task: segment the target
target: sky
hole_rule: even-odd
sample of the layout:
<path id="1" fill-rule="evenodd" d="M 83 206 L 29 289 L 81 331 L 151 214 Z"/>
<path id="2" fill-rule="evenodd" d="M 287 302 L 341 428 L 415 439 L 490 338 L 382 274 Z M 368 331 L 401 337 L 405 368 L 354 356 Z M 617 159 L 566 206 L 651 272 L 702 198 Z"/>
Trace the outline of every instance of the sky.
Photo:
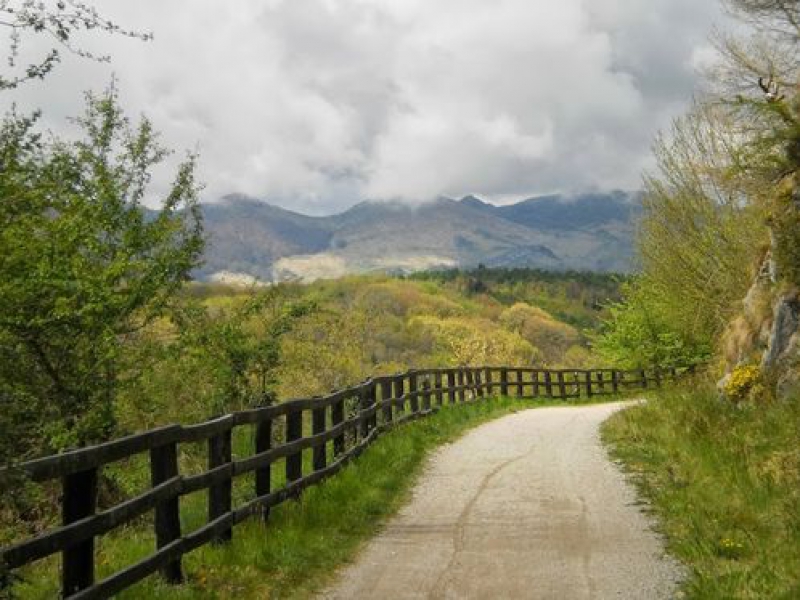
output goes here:
<path id="1" fill-rule="evenodd" d="M 639 189 L 642 171 L 652 168 L 651 146 L 655 133 L 686 109 L 699 83 L 698 69 L 714 57 L 708 35 L 723 21 L 717 0 L 235 0 L 97 0 L 98 11 L 125 27 L 154 33 L 150 42 L 97 34 L 79 37 L 81 47 L 110 55 L 109 65 L 68 56 L 49 78 L 0 95 L 0 110 L 15 102 L 20 110 L 43 109 L 43 124 L 59 135 L 72 135 L 69 118 L 82 112 L 84 90 L 101 91 L 115 75 L 123 105 L 131 116 L 147 114 L 178 160 L 186 149 L 200 153 L 199 177 L 205 184 L 203 201 L 214 201 L 230 193 L 245 194 L 309 214 L 331 214 L 366 199 L 422 202 L 441 196 L 456 197 L 471 194 L 500 203 L 544 194 Z M 152 203 L 167 189 L 168 169 L 154 176 Z M 48 40 L 35 36 L 23 40 L 26 54 L 46 50 Z"/>

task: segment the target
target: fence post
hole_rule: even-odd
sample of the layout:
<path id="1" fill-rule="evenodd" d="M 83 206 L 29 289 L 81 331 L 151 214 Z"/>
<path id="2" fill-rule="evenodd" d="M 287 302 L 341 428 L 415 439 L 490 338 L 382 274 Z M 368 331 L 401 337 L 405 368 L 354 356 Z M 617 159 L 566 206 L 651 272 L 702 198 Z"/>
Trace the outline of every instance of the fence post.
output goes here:
<path id="1" fill-rule="evenodd" d="M 211 485 L 208 492 L 208 518 L 210 522 L 230 512 L 232 505 L 232 480 L 230 476 L 222 481 Z M 208 439 L 208 466 L 210 470 L 230 463 L 232 458 L 231 439 L 231 430 L 230 428 Z M 229 528 L 216 535 L 212 541 L 216 543 L 229 542 L 232 538 L 232 530 Z"/>
<path id="2" fill-rule="evenodd" d="M 179 509 L 179 496 L 175 495 L 158 503 L 155 508 L 154 521 L 156 541 L 156 548 L 160 549 L 181 537 L 181 529 Z M 153 487 L 178 476 L 178 465 L 177 442 L 171 442 L 150 450 L 151 483 Z M 169 583 L 177 584 L 183 581 L 180 555 L 159 569 L 163 578 Z"/>
<path id="3" fill-rule="evenodd" d="M 396 400 L 398 400 L 404 396 L 405 392 L 405 376 L 402 374 L 397 374 L 394 379 L 394 393 L 393 395 Z M 400 405 L 396 405 L 395 413 L 399 416 L 405 411 L 405 400 Z"/>
<path id="4" fill-rule="evenodd" d="M 484 378 L 486 386 L 486 396 L 491 397 L 494 392 L 494 387 L 493 369 L 490 367 L 484 367 Z"/>
<path id="5" fill-rule="evenodd" d="M 500 371 L 500 394 L 504 397 L 508 397 L 509 392 L 508 383 L 508 369 L 504 367 Z"/>
<path id="6" fill-rule="evenodd" d="M 410 406 L 410 410 L 412 414 L 416 414 L 419 410 L 418 385 L 418 377 L 416 371 L 410 371 L 409 374 L 409 390 Z"/>
<path id="7" fill-rule="evenodd" d="M 95 513 L 97 500 L 97 469 L 93 468 L 68 475 L 63 478 L 62 513 L 63 524 L 67 525 L 80 520 Z M 69 548 L 62 553 L 62 597 L 67 597 L 94 584 L 94 538 L 90 538 Z"/>
<path id="8" fill-rule="evenodd" d="M 541 397 L 541 387 L 540 374 L 544 378 L 546 385 L 549 380 L 549 375 L 544 371 L 535 370 L 531 372 L 532 382 L 532 397 L 537 398 Z M 551 395 L 551 391 L 548 384 L 545 387 L 545 395 Z"/>
<path id="9" fill-rule="evenodd" d="M 566 391 L 564 373 L 562 369 L 557 372 L 557 378 L 560 398 L 563 400 L 566 399 Z"/>
<path id="10" fill-rule="evenodd" d="M 459 388 L 458 393 L 458 401 L 462 403 L 466 401 L 466 388 L 467 382 L 464 368 L 463 366 L 458 368 L 457 375 L 457 379 Z"/>
<path id="11" fill-rule="evenodd" d="M 267 419 L 258 422 L 255 431 L 255 452 L 258 454 L 270 450 L 272 445 L 272 419 Z M 256 497 L 261 497 L 270 493 L 271 489 L 271 475 L 272 465 L 268 464 L 255 470 L 255 487 Z M 262 517 L 265 522 L 269 516 L 269 508 L 262 508 Z"/>
<path id="12" fill-rule="evenodd" d="M 452 405 L 456 403 L 457 397 L 455 388 L 457 384 L 456 383 L 456 372 L 452 369 L 448 369 L 447 373 L 448 397 L 448 402 Z"/>
<path id="13" fill-rule="evenodd" d="M 483 398 L 485 394 L 481 375 L 482 371 L 478 368 L 474 368 L 473 370 L 474 381 L 476 393 L 479 398 Z"/>
<path id="14" fill-rule="evenodd" d="M 545 388 L 546 397 L 553 398 L 552 387 L 551 374 L 549 370 L 543 371 Z"/>
<path id="15" fill-rule="evenodd" d="M 422 407 L 424 411 L 429 411 L 431 408 L 431 386 L 429 376 L 425 376 L 422 381 Z"/>
<path id="16" fill-rule="evenodd" d="M 587 398 L 591 398 L 593 395 L 592 382 L 593 384 L 592 370 L 585 370 L 585 379 L 587 394 Z"/>
<path id="17" fill-rule="evenodd" d="M 362 386 L 359 396 L 359 410 L 364 411 L 370 408 L 372 405 L 374 386 L 371 380 L 367 380 Z M 372 428 L 372 417 L 360 415 L 359 426 L 359 433 L 362 440 L 368 437 Z"/>
<path id="18" fill-rule="evenodd" d="M 648 384 L 647 377 L 645 369 L 641 369 L 640 371 L 641 381 L 642 388 L 647 388 Z"/>
<path id="19" fill-rule="evenodd" d="M 518 369 L 516 372 L 517 382 L 517 396 L 520 398 L 524 397 L 524 373 L 522 369 Z"/>
<path id="20" fill-rule="evenodd" d="M 382 410 L 384 425 L 388 425 L 392 423 L 393 419 L 393 408 L 391 403 L 387 403 L 392 397 L 392 379 L 388 377 L 381 380 L 381 400 L 384 405 Z"/>
<path id="21" fill-rule="evenodd" d="M 344 422 L 344 396 L 340 396 L 338 400 L 333 403 L 332 408 L 331 416 L 332 428 Z M 345 432 L 343 432 L 334 437 L 333 444 L 334 456 L 338 457 L 345 453 L 346 447 Z"/>
<path id="22" fill-rule="evenodd" d="M 316 436 L 324 433 L 326 429 L 326 414 L 327 410 L 325 406 L 312 409 L 312 434 Z M 327 443 L 323 443 L 314 447 L 312 453 L 312 464 L 314 472 L 326 468 L 327 458 Z"/>
<path id="23" fill-rule="evenodd" d="M 436 400 L 436 404 L 441 407 L 443 405 L 444 401 L 442 383 L 442 375 L 441 371 L 437 370 L 434 374 L 435 396 Z"/>
<path id="24" fill-rule="evenodd" d="M 286 442 L 287 444 L 302 438 L 303 410 L 296 410 L 286 414 Z M 285 467 L 286 473 L 286 482 L 291 483 L 298 480 L 302 477 L 302 451 L 299 451 L 286 457 Z"/>
<path id="25" fill-rule="evenodd" d="M 618 394 L 619 390 L 619 371 L 615 369 L 612 372 L 612 390 L 614 394 Z"/>

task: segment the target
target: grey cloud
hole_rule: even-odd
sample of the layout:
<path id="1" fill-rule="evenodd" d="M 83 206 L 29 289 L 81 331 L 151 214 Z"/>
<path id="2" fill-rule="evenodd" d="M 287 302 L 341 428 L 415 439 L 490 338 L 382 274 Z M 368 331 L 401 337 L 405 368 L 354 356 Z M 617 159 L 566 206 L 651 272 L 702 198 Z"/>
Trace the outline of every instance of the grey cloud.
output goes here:
<path id="1" fill-rule="evenodd" d="M 132 114 L 147 112 L 171 147 L 199 149 L 207 200 L 238 191 L 304 211 L 331 212 L 365 198 L 420 201 L 439 196 L 472 193 L 496 198 L 588 189 L 638 187 L 653 134 L 689 102 L 696 80 L 691 61 L 707 44 L 707 35 L 720 16 L 714 0 L 304 0 L 242 0 L 227 4 L 208 0 L 136 1 L 106 0 L 98 6 L 124 25 L 154 32 L 156 41 L 146 44 L 124 39 L 86 38 L 112 55 L 112 66 L 69 58 L 49 80 L 0 97 L 0 107 L 16 100 L 22 107 L 42 106 L 49 126 L 63 132 L 66 116 L 80 111 L 82 89 L 101 89 L 116 72 L 125 104 Z"/>

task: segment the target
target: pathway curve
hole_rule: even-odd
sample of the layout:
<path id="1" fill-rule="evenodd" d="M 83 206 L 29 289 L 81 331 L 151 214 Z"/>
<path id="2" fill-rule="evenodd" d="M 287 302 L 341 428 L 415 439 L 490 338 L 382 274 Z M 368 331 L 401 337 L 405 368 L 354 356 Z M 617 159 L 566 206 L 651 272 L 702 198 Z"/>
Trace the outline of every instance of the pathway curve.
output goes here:
<path id="1" fill-rule="evenodd" d="M 664 555 L 663 545 L 639 507 L 636 494 L 601 446 L 598 430 L 600 423 L 625 403 L 573 407 L 540 408 L 515 413 L 476 428 L 457 441 L 438 450 L 430 460 L 407 505 L 387 525 L 383 532 L 373 539 L 321 597 L 344 599 L 505 599 L 580 599 L 584 598 L 655 599 L 673 597 L 681 573 L 678 565 Z"/>

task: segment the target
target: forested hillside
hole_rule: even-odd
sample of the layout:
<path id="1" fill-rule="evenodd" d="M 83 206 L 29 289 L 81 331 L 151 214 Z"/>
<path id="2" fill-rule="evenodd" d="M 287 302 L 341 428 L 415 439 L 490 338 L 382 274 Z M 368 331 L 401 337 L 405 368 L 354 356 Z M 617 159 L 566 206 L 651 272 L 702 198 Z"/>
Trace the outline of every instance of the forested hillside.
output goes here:
<path id="1" fill-rule="evenodd" d="M 203 284 L 190 284 L 168 313 L 130 338 L 124 350 L 120 389 L 114 403 L 119 434 L 171 422 L 191 422 L 238 409 L 296 397 L 308 397 L 355 384 L 371 376 L 393 373 L 416 367 L 505 364 L 581 367 L 590 363 L 589 334 L 598 327 L 606 302 L 618 297 L 618 284 L 612 276 L 576 274 L 555 275 L 522 270 L 518 272 L 485 270 L 422 275 L 415 279 L 381 277 L 352 277 L 309 284 L 282 284 L 274 287 L 250 289 Z"/>

